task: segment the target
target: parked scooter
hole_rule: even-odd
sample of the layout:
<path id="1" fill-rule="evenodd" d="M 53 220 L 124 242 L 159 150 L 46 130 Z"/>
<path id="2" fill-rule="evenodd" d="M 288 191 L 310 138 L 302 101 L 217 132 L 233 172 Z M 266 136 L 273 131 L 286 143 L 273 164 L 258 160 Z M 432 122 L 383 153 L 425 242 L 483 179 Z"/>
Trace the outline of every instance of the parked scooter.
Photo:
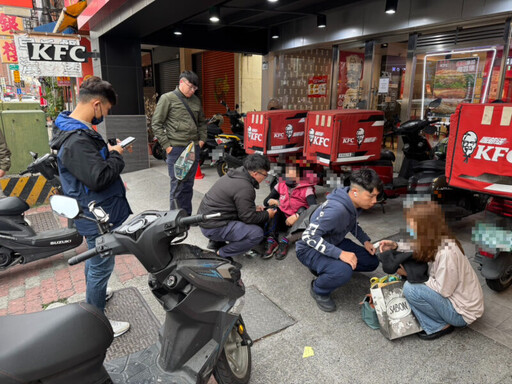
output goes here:
<path id="1" fill-rule="evenodd" d="M 19 197 L 13 196 L 0 199 L 0 272 L 19 264 L 25 264 L 61 253 L 79 246 L 82 242 L 83 238 L 76 229 L 71 227 L 36 233 L 23 214 L 31 207 Z M 31 173 L 40 173 L 57 189 L 57 193 L 62 190 L 55 155 L 47 154 L 39 159 L 37 154 L 30 152 L 34 160 L 20 175 Z"/>
<path id="2" fill-rule="evenodd" d="M 409 178 L 408 187 L 408 193 L 427 195 L 431 195 L 432 199 L 443 205 L 444 210 L 447 218 L 454 219 L 460 219 L 474 213 L 482 211 L 485 207 L 488 199 L 488 195 L 483 194 L 468 190 L 449 186 L 445 175 L 446 161 L 446 151 L 448 140 L 448 136 L 438 142 L 435 147 L 431 150 L 432 155 L 430 159 L 418 162 L 413 165 L 413 169 L 414 174 Z M 439 127 L 435 125 L 431 125 L 423 131 L 429 134 L 439 133 Z M 449 133 L 449 123 L 445 123 L 445 126 Z"/>
<path id="3" fill-rule="evenodd" d="M 512 200 L 499 197 L 491 197 L 484 212 L 484 219 L 475 226 L 472 231 L 472 241 L 476 244 L 477 250 L 475 257 L 475 261 L 481 265 L 481 274 L 486 280 L 487 285 L 495 291 L 502 291 L 512 285 Z"/>
<path id="4" fill-rule="evenodd" d="M 90 383 L 115 384 L 150 382 L 189 384 L 206 384 L 212 373 L 219 384 L 243 384 L 249 381 L 251 370 L 251 349 L 252 341 L 248 335 L 241 314 L 245 290 L 239 267 L 211 252 L 205 251 L 197 247 L 178 243 L 186 237 L 189 226 L 216 218 L 220 214 L 187 216 L 184 210 L 160 211 L 145 211 L 115 230 L 110 230 L 109 216 L 92 202 L 89 207 L 102 234 L 96 241 L 96 247 L 70 259 L 70 265 L 84 261 L 98 254 L 107 257 L 129 253 L 134 254 L 149 272 L 149 288 L 166 312 L 166 318 L 159 334 L 159 342 L 144 350 L 103 364 L 106 351 L 113 339 L 112 330 L 104 314 L 88 304 L 74 304 L 39 313 L 0 317 L 0 336 L 4 353 L 0 353 L 0 378 L 2 383 Z M 61 196 L 53 196 L 51 200 L 52 208 L 58 213 L 68 218 L 83 217 L 75 200 Z"/>
<path id="5" fill-rule="evenodd" d="M 199 164 L 201 167 L 205 161 L 210 160 L 213 166 L 219 159 L 219 155 L 217 150 L 218 144 L 216 140 L 219 136 L 224 134 L 221 128 L 224 121 L 224 117 L 220 114 L 216 114 L 207 122 L 207 139 L 200 151 Z"/>
<path id="6" fill-rule="evenodd" d="M 224 115 L 230 119 L 231 129 L 234 134 L 225 134 L 219 135 L 216 139 L 217 144 L 224 150 L 217 161 L 217 171 L 220 177 L 226 174 L 229 168 L 236 168 L 243 165 L 243 161 L 247 155 L 245 151 L 243 142 L 244 128 L 244 123 L 241 119 L 246 116 L 238 112 L 239 105 L 237 104 L 234 110 L 231 110 L 223 100 L 221 104 L 225 106 L 227 111 Z"/>

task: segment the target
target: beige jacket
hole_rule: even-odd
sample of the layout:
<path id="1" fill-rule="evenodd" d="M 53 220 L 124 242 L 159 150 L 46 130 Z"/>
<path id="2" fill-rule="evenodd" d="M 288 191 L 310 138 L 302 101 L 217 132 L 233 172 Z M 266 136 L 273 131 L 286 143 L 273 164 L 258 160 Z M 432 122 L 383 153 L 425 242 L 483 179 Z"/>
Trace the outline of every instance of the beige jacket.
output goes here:
<path id="1" fill-rule="evenodd" d="M 468 325 L 480 317 L 481 317 L 484 311 L 484 305 L 483 292 L 477 276 L 469 261 L 453 240 L 446 240 L 439 250 L 434 261 L 429 264 L 429 279 L 425 284 L 430 288 L 437 292 L 444 297 L 448 298 L 457 312 L 463 317 Z"/>

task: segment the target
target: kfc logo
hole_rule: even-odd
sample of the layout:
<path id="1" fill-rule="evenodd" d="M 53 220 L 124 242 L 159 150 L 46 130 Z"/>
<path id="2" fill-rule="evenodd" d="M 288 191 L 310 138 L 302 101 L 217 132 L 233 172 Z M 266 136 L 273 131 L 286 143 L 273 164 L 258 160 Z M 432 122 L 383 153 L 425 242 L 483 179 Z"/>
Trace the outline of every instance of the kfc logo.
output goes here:
<path id="1" fill-rule="evenodd" d="M 285 128 L 285 133 L 288 140 L 289 142 L 293 135 L 294 129 L 293 131 L 293 126 L 290 124 L 288 124 Z"/>
<path id="2" fill-rule="evenodd" d="M 356 132 L 356 138 L 358 145 L 358 147 L 360 147 L 364 140 L 365 136 L 365 132 L 363 128 L 359 128 Z"/>
<path id="3" fill-rule="evenodd" d="M 248 127 L 248 130 L 249 140 L 253 141 L 257 141 L 261 142 L 263 141 L 262 136 L 262 134 L 258 133 L 258 131 L 256 128 Z"/>
<path id="4" fill-rule="evenodd" d="M 464 162 L 468 162 L 469 158 L 472 156 L 476 148 L 476 154 L 472 157 L 477 160 L 482 160 L 494 162 L 498 162 L 500 158 L 505 158 L 506 161 L 512 164 L 512 151 L 510 148 L 494 145 L 484 145 L 490 142 L 495 143 L 503 143 L 507 141 L 500 138 L 483 137 L 478 146 L 477 147 L 478 137 L 473 131 L 467 131 L 462 138 L 462 147 L 465 159 Z"/>
<path id="5" fill-rule="evenodd" d="M 354 138 L 351 138 L 343 137 L 342 143 L 345 144 L 354 144 Z"/>
<path id="6" fill-rule="evenodd" d="M 310 144 L 315 145 L 321 146 L 328 147 L 330 140 L 329 138 L 325 138 L 323 132 L 317 132 L 312 128 L 311 128 L 308 133 L 309 140 Z"/>
<path id="7" fill-rule="evenodd" d="M 464 134 L 464 135 L 462 139 L 462 146 L 465 158 L 464 162 L 466 162 L 467 163 L 470 157 L 473 153 L 477 145 L 478 139 L 477 135 L 473 132 L 469 131 Z"/>
<path id="8" fill-rule="evenodd" d="M 280 132 L 277 132 L 276 134 L 275 132 L 273 137 L 276 139 L 284 139 L 284 133 Z"/>

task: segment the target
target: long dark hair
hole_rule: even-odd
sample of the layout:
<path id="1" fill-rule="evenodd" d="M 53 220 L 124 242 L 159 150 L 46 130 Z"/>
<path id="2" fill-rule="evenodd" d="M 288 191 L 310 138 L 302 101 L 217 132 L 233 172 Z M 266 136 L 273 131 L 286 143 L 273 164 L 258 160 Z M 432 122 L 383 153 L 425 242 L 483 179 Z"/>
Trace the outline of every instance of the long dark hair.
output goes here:
<path id="1" fill-rule="evenodd" d="M 440 205 L 435 202 L 429 201 L 424 202 L 416 202 L 412 207 L 405 210 L 405 216 L 407 220 L 412 219 L 416 224 L 417 238 L 411 242 L 414 250 L 413 257 L 416 260 L 422 262 L 433 262 L 440 246 L 442 246 L 446 240 L 453 239 L 463 254 L 464 252 L 460 243 L 449 229 L 446 223 L 444 214 Z"/>

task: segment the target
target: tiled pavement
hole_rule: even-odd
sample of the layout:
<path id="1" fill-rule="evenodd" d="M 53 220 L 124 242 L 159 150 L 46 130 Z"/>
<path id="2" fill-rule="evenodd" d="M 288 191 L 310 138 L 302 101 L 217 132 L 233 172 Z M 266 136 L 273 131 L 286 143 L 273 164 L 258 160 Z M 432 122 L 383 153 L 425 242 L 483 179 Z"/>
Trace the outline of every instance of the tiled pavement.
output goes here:
<path id="1" fill-rule="evenodd" d="M 78 248 L 44 259 L 23 265 L 17 265 L 5 271 L 0 271 L 0 316 L 8 314 L 20 314 L 40 311 L 50 303 L 65 299 L 72 299 L 69 301 L 76 301 L 82 299 L 85 294 L 85 284 L 84 267 L 82 263 L 74 266 L 68 266 L 67 261 L 70 257 L 85 251 L 87 248 L 85 242 Z M 148 274 L 134 255 L 123 255 L 117 257 L 113 275 L 115 280 L 128 286 L 131 279 Z M 43 206 L 26 212 L 29 219 L 31 215 L 50 211 L 50 206 Z M 60 222 L 62 226 L 66 226 L 66 222 L 64 218 Z"/>

